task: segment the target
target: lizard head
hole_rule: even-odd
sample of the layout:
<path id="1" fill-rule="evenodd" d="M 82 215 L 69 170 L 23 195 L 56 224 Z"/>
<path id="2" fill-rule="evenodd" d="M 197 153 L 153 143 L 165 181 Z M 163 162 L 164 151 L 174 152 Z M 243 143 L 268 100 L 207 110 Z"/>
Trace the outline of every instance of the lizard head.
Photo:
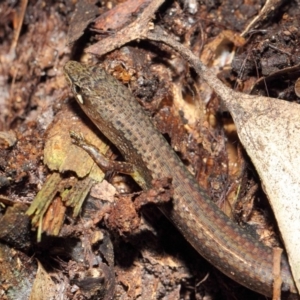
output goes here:
<path id="1" fill-rule="evenodd" d="M 86 103 L 83 102 L 90 96 L 91 96 L 96 89 L 96 84 L 99 84 L 99 81 L 104 80 L 106 75 L 105 71 L 98 67 L 92 67 L 86 66 L 78 62 L 74 61 L 70 61 L 65 64 L 64 69 L 64 73 L 67 80 L 77 101 L 82 105 Z"/>

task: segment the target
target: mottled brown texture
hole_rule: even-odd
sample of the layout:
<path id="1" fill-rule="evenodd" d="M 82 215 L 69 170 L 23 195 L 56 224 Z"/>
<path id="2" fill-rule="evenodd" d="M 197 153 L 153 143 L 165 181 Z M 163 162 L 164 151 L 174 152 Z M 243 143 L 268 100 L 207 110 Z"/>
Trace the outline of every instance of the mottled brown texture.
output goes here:
<path id="1" fill-rule="evenodd" d="M 163 212 L 174 224 L 199 253 L 220 270 L 228 276 L 245 286 L 260 293 L 268 296 L 272 295 L 273 271 L 273 251 L 259 242 L 232 221 L 211 201 L 206 193 L 198 184 L 162 136 L 154 127 L 150 119 L 126 87 L 121 84 L 114 78 L 98 67 L 86 67 L 77 62 L 71 61 L 65 65 L 65 72 L 78 103 L 89 117 L 107 138 L 116 145 L 126 160 L 135 165 L 146 183 L 145 189 L 150 188 L 152 179 L 172 178 L 174 194 L 171 208 L 161 208 Z M 282 289 L 288 291 L 293 285 L 292 277 L 289 268 L 286 257 L 282 256 L 281 273 L 283 282 Z"/>

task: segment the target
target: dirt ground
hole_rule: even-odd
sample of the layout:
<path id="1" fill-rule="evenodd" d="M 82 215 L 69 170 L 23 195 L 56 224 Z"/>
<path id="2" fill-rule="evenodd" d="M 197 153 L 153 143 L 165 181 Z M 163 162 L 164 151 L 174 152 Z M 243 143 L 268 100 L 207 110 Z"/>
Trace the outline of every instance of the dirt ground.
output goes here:
<path id="1" fill-rule="evenodd" d="M 256 172 L 238 139 L 235 126 L 226 107 L 180 55 L 162 43 L 149 41 L 140 34 L 145 27 L 160 26 L 171 36 L 193 51 L 203 63 L 214 70 L 226 85 L 238 91 L 299 102 L 300 84 L 296 82 L 300 74 L 299 35 L 299 1 L 274 1 L 275 8 L 262 12 L 264 1 L 244 1 L 190 0 L 166 1 L 151 10 L 157 1 L 142 0 L 136 1 L 15 1 L 0 2 L 0 261 L 0 299 L 266 299 L 229 279 L 202 258 L 158 209 L 153 194 L 146 197 L 129 177 L 111 172 L 103 173 L 85 152 L 72 144 L 69 132 L 74 131 L 83 135 L 113 159 L 121 160 L 117 149 L 97 131 L 75 102 L 63 72 L 63 67 L 70 59 L 89 64 L 98 64 L 128 87 L 153 120 L 157 127 L 217 205 L 227 214 L 269 246 L 282 246 L 272 213 Z M 168 182 L 158 182 L 153 191 L 166 187 L 168 200 Z"/>

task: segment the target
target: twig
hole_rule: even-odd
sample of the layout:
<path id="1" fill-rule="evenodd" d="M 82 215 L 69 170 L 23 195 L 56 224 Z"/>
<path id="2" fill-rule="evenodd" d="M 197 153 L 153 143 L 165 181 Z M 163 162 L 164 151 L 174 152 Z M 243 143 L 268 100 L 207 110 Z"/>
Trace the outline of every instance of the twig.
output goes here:
<path id="1" fill-rule="evenodd" d="M 28 2 L 28 0 L 22 0 L 21 3 L 20 11 L 17 16 L 17 27 L 14 33 L 13 41 L 12 42 L 9 53 L 12 60 L 15 58 L 15 51 L 18 41 L 21 30 L 23 23 L 24 18 Z"/>
<path id="2" fill-rule="evenodd" d="M 146 35 L 149 29 L 149 22 L 153 17 L 156 11 L 161 5 L 165 0 L 153 0 L 136 19 L 136 20 L 131 23 L 123 28 L 121 30 L 110 36 L 101 40 L 95 44 L 85 49 L 85 52 L 91 53 L 100 56 L 116 49 L 131 41 L 138 40 L 142 37 Z"/>
<path id="3" fill-rule="evenodd" d="M 249 34 L 253 29 L 257 29 L 260 23 L 264 22 L 270 15 L 274 13 L 274 11 L 278 9 L 285 1 L 286 0 L 267 0 L 266 2 L 259 13 L 250 23 L 246 28 L 241 34 L 241 36 L 245 36 Z"/>

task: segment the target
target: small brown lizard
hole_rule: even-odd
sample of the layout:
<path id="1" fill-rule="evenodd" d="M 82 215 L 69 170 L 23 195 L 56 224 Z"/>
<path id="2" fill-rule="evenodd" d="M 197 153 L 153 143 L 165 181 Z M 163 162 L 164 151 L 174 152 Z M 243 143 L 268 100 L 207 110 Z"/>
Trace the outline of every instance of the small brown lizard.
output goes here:
<path id="1" fill-rule="evenodd" d="M 163 212 L 175 225 L 194 248 L 211 263 L 228 276 L 245 286 L 267 296 L 272 296 L 273 278 L 273 251 L 256 240 L 226 216 L 209 198 L 207 194 L 198 184 L 163 137 L 155 128 L 149 118 L 127 88 L 99 67 L 88 67 L 74 61 L 69 61 L 63 69 L 78 103 L 86 114 L 106 137 L 116 146 L 129 164 L 130 172 L 144 190 L 150 188 L 153 179 L 166 178 L 172 178 L 174 193 L 171 207 L 159 207 Z M 282 291 L 295 291 L 294 284 L 286 256 L 282 255 L 281 263 Z M 92 153 L 94 149 L 79 138 L 73 135 L 79 145 Z M 129 170 L 125 167 L 125 173 Z"/>

